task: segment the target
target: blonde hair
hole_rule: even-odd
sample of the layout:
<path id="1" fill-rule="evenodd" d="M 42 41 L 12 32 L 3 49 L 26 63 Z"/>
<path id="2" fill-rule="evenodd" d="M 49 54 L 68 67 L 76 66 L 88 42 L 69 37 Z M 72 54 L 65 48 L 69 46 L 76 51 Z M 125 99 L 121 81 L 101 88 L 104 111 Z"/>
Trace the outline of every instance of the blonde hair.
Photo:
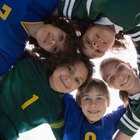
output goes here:
<path id="1" fill-rule="evenodd" d="M 112 63 L 126 63 L 120 59 L 113 57 L 109 57 L 111 58 L 107 58 L 101 61 L 100 65 L 100 69 L 99 69 L 101 76 L 104 81 L 106 81 L 106 77 L 105 79 L 103 72 L 104 74 L 104 68 L 105 70 L 106 66 Z"/>
<path id="2" fill-rule="evenodd" d="M 100 72 L 102 79 L 106 82 L 107 82 L 105 77 L 103 73 L 104 73 L 104 70 L 106 66 L 112 63 L 126 63 L 122 60 L 114 57 L 109 57 L 111 58 L 107 58 L 103 60 L 100 64 Z M 120 90 L 119 92 L 119 96 L 122 101 L 123 101 L 126 106 L 127 106 L 129 102 L 128 93 L 127 91 Z M 137 76 L 137 71 L 135 68 L 133 69 Z"/>
<path id="3" fill-rule="evenodd" d="M 108 105 L 110 103 L 110 99 L 109 92 L 107 85 L 101 80 L 100 79 L 92 78 L 87 85 L 83 87 L 83 88 L 78 90 L 76 94 L 76 102 L 80 105 L 81 104 L 81 100 L 83 96 L 84 93 L 88 92 L 92 89 L 94 88 L 99 91 L 101 91 L 105 94 L 106 94 L 107 99 L 108 101 Z"/>

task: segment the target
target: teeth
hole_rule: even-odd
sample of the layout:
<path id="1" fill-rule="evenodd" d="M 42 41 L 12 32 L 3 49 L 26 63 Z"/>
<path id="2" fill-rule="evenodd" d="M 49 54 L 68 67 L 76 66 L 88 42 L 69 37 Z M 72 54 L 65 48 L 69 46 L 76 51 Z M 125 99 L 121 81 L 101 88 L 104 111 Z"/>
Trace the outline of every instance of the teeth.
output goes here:
<path id="1" fill-rule="evenodd" d="M 101 43 L 105 43 L 104 40 L 103 41 L 100 37 L 99 40 Z"/>
<path id="2" fill-rule="evenodd" d="M 60 78 L 63 84 L 66 88 L 70 88 L 69 87 L 66 83 L 65 81 L 65 77 L 63 76 L 64 75 L 60 76 Z"/>
<path id="3" fill-rule="evenodd" d="M 123 85 L 127 82 L 129 78 L 127 77 L 123 82 L 121 85 Z"/>
<path id="4" fill-rule="evenodd" d="M 95 112 L 89 111 L 91 114 L 96 114 L 100 111 L 93 111 Z"/>
<path id="5" fill-rule="evenodd" d="M 105 40 L 104 42 L 103 38 L 101 38 L 101 37 L 97 35 L 98 40 L 102 43 L 105 44 Z"/>

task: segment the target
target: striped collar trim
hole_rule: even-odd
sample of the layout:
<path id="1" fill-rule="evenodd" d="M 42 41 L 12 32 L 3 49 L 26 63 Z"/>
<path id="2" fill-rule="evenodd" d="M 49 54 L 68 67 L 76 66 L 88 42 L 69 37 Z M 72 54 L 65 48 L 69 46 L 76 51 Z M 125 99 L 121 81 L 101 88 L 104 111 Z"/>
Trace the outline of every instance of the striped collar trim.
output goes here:
<path id="1" fill-rule="evenodd" d="M 123 28 L 113 23 L 106 17 L 101 17 L 101 18 L 97 20 L 94 22 L 95 24 L 104 25 L 114 25 L 114 27 L 117 34 L 120 30 L 123 30 Z"/>

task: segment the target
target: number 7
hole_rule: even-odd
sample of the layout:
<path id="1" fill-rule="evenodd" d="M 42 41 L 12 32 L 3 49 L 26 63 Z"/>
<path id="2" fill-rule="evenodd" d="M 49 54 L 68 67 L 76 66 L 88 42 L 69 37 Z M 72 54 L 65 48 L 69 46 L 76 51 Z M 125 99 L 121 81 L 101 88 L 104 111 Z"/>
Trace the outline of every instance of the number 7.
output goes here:
<path id="1" fill-rule="evenodd" d="M 0 18 L 3 18 L 1 19 L 6 20 L 10 13 L 12 9 L 8 6 L 5 4 L 4 4 L 2 8 L 4 10 L 3 14 L 1 9 L 0 11 Z"/>

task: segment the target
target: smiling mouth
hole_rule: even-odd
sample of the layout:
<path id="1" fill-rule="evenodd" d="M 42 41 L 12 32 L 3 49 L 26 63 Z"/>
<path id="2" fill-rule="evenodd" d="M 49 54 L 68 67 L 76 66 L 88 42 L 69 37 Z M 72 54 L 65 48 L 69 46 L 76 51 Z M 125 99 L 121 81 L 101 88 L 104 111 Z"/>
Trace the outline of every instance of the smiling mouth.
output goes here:
<path id="1" fill-rule="evenodd" d="M 60 76 L 61 81 L 65 88 L 69 89 L 69 88 L 65 82 L 65 77 L 64 76 Z"/>
<path id="2" fill-rule="evenodd" d="M 94 112 L 88 111 L 89 113 L 95 115 L 99 113 L 99 111 L 92 111 Z"/>
<path id="3" fill-rule="evenodd" d="M 106 43 L 103 38 L 98 35 L 96 35 L 98 40 L 99 40 L 100 43 L 105 44 L 106 44 Z"/>
<path id="4" fill-rule="evenodd" d="M 128 81 L 130 77 L 129 75 L 126 79 L 125 77 L 125 79 L 121 85 L 119 86 L 121 86 L 125 85 Z"/>
<path id="5" fill-rule="evenodd" d="M 46 35 L 45 36 L 45 37 L 43 41 L 44 45 L 46 43 L 50 36 L 50 32 Z"/>

